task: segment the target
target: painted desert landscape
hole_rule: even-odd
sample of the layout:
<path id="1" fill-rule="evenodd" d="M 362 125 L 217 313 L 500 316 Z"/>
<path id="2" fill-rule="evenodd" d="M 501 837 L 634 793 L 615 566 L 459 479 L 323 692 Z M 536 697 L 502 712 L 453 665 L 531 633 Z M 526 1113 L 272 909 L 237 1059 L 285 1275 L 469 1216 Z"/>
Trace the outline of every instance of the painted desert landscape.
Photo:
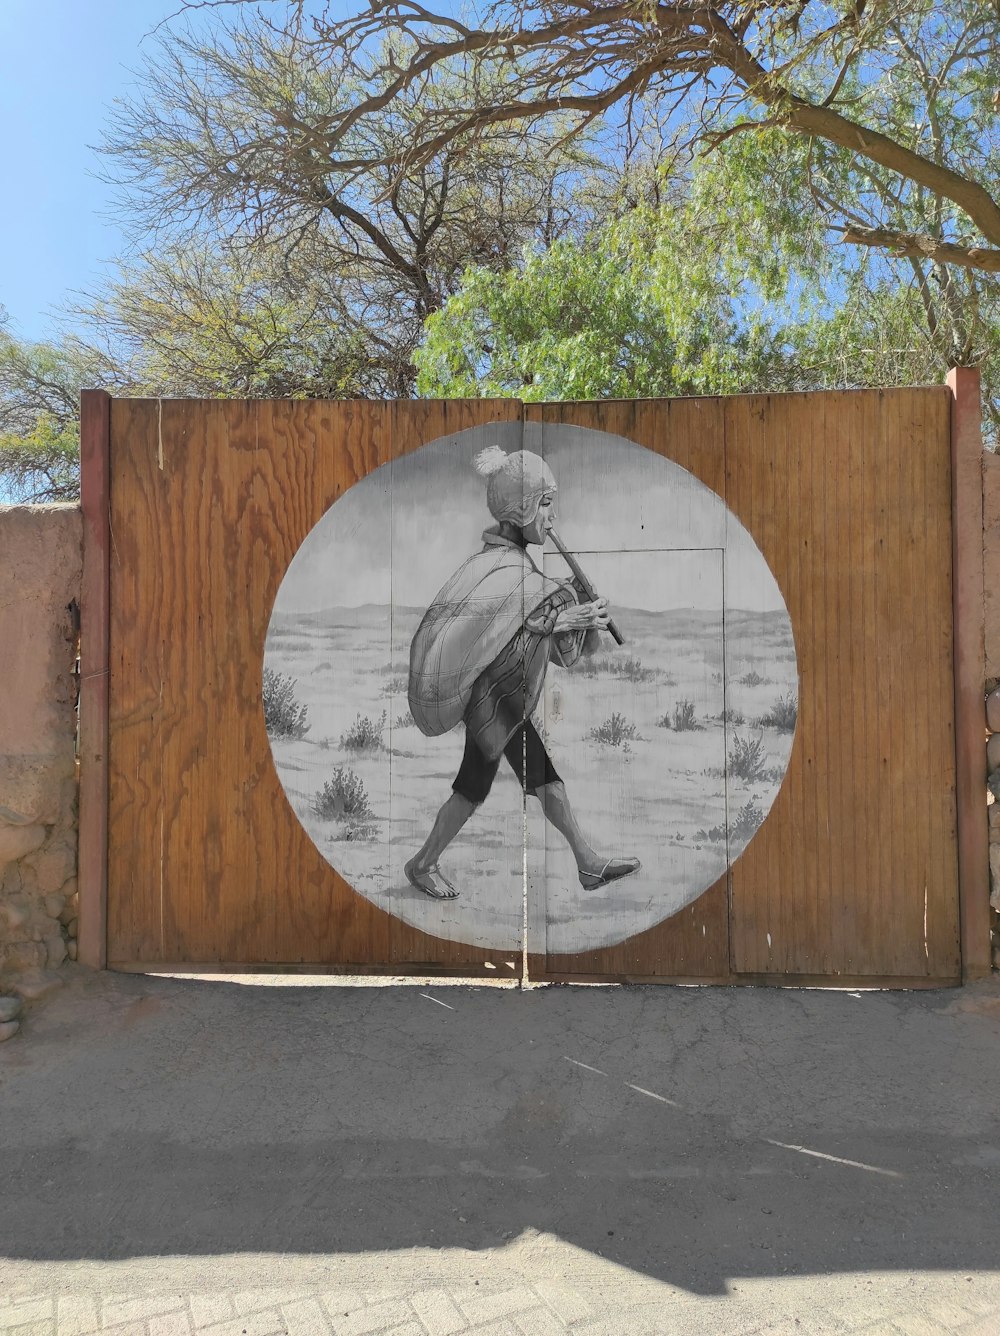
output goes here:
<path id="1" fill-rule="evenodd" d="M 408 647 L 424 609 L 372 604 L 299 613 L 274 612 L 265 650 L 265 706 L 274 761 L 291 808 L 323 855 L 357 891 L 406 922 L 438 936 L 500 951 L 521 950 L 527 881 L 529 949 L 569 953 L 616 943 L 668 917 L 697 898 L 740 854 L 764 819 L 785 774 L 794 734 L 797 678 L 790 624 L 784 610 L 760 612 L 726 609 L 724 635 L 721 602 L 716 608 L 649 611 L 614 606 L 626 643 L 621 649 L 605 636 L 596 652 L 568 670 L 552 666 L 535 719 L 592 845 L 602 853 L 636 855 L 642 862 L 641 872 L 595 891 L 581 889 L 570 852 L 503 763 L 492 792 L 442 858 L 442 868 L 461 893 L 455 901 L 434 901 L 406 884 L 402 866 L 421 844 L 457 770 L 465 741 L 462 726 L 442 738 L 424 738 L 412 723 L 407 704 Z"/>

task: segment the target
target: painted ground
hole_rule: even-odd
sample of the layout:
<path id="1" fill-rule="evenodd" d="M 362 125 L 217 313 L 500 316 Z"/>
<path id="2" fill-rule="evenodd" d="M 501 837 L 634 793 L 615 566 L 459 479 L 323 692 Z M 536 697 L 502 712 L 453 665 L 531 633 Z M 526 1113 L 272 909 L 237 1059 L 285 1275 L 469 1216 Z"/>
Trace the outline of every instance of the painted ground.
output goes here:
<path id="1" fill-rule="evenodd" d="M 357 891 L 406 922 L 438 936 L 503 951 L 521 949 L 526 828 L 531 950 L 568 953 L 616 943 L 668 917 L 701 894 L 742 850 L 764 819 L 782 780 L 790 754 L 797 684 L 794 649 L 787 613 L 726 611 L 726 664 L 720 612 L 615 610 L 627 647 L 619 648 L 606 638 L 596 654 L 568 671 L 552 667 L 536 721 L 594 847 L 605 854 L 633 854 L 642 860 L 642 872 L 594 892 L 581 889 L 570 852 L 530 799 L 524 814 L 519 787 L 504 764 L 492 793 L 442 859 L 442 868 L 462 893 L 456 902 L 435 902 L 406 885 L 402 866 L 421 844 L 458 768 L 464 744 L 462 728 L 442 738 L 424 738 L 410 720 L 406 697 L 409 644 L 423 609 L 370 606 L 274 616 L 268 635 L 264 669 L 294 681 L 294 698 L 308 708 L 302 737 L 271 737 L 274 762 L 291 806 L 321 852 Z"/>

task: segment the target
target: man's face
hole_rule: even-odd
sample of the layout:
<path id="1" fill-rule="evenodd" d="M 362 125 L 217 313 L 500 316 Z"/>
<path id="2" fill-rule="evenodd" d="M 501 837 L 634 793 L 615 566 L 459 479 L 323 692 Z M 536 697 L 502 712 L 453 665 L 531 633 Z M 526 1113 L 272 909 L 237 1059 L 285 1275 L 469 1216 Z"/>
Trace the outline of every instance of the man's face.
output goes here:
<path id="1" fill-rule="evenodd" d="M 523 527 L 522 531 L 526 542 L 532 544 L 544 544 L 550 531 L 554 525 L 555 520 L 554 493 L 546 492 L 542 498 L 535 516 L 531 523 Z"/>

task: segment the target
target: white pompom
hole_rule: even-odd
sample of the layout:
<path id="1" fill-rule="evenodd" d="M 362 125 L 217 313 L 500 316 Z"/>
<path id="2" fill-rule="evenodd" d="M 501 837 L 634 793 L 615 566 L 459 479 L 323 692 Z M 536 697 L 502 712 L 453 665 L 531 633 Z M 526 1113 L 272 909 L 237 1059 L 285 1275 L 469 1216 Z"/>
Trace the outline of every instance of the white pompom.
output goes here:
<path id="1" fill-rule="evenodd" d="M 508 455 L 499 445 L 491 445 L 475 455 L 474 464 L 476 470 L 479 475 L 487 478 L 500 471 L 507 463 Z"/>

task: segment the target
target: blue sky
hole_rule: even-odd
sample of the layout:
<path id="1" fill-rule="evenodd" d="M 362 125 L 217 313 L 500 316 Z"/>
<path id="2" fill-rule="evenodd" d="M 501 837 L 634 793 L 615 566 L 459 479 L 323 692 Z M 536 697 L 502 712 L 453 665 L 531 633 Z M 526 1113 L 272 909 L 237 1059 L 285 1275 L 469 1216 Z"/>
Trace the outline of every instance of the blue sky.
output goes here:
<path id="1" fill-rule="evenodd" d="M 15 336 L 37 340 L 57 333 L 54 311 L 75 290 L 93 285 L 102 275 L 102 264 L 122 249 L 122 235 L 110 215 L 112 191 L 93 176 L 101 167 L 92 146 L 99 142 L 111 102 L 131 85 L 144 51 L 152 49 L 152 29 L 181 6 L 178 0 L 0 0 L 0 123 L 4 128 L 4 202 L 0 212 L 0 302 L 7 310 Z"/>

